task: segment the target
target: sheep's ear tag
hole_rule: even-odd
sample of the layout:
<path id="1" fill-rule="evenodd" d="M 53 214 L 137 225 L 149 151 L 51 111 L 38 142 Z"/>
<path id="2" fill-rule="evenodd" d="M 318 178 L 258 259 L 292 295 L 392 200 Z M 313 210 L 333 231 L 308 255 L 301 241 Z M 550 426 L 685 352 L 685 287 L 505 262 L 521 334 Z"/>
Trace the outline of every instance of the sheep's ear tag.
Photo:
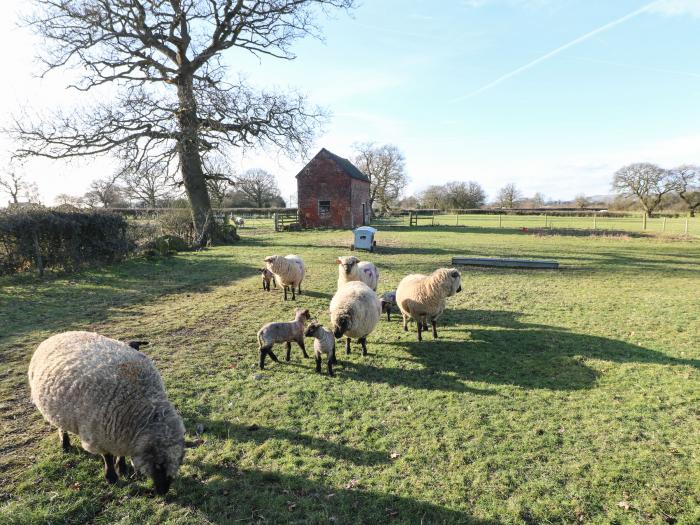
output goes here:
<path id="1" fill-rule="evenodd" d="M 340 259 L 338 257 L 336 260 L 336 264 L 342 264 Z"/>

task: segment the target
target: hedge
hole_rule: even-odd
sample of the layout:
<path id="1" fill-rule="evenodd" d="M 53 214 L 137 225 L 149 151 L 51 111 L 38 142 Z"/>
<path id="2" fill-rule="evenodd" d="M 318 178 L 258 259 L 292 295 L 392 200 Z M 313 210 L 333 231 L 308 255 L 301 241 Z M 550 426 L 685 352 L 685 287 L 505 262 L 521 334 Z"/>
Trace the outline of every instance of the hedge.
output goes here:
<path id="1" fill-rule="evenodd" d="M 122 216 L 113 212 L 94 210 L 86 211 L 80 210 L 50 209 L 38 206 L 34 207 L 8 208 L 0 211 L 0 274 L 16 273 L 34 268 L 43 276 L 44 269 L 71 271 L 85 264 L 108 263 L 120 260 L 128 254 L 130 247 L 127 235 L 127 220 Z"/>

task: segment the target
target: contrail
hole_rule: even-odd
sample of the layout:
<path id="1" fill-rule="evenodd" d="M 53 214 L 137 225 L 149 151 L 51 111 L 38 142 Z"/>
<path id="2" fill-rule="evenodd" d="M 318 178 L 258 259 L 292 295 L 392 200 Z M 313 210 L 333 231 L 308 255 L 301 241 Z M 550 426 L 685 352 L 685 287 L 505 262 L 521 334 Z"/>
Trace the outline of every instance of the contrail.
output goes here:
<path id="1" fill-rule="evenodd" d="M 517 75 L 545 61 L 574 46 L 591 38 L 596 35 L 609 30 L 647 11 L 665 0 L 656 0 L 620 18 L 610 22 L 579 37 L 512 71 L 468 94 L 453 99 L 449 102 L 456 102 L 471 98 L 488 90 Z"/>

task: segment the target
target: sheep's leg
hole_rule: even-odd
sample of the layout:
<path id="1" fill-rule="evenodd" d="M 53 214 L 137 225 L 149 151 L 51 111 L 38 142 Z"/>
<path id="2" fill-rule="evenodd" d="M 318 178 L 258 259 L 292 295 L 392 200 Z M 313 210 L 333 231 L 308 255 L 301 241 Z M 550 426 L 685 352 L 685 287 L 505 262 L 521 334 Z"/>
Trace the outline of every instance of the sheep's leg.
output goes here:
<path id="1" fill-rule="evenodd" d="M 390 314 L 391 313 L 390 310 L 391 309 L 387 310 L 387 320 L 390 321 L 391 321 Z"/>
<path id="2" fill-rule="evenodd" d="M 351 351 L 350 346 L 351 346 L 351 342 L 350 338 L 347 338 L 346 341 L 346 355 L 350 355 Z"/>
<path id="3" fill-rule="evenodd" d="M 366 341 L 366 337 L 364 337 L 358 340 L 361 344 L 362 348 L 362 355 L 365 356 L 367 355 Z"/>
<path id="4" fill-rule="evenodd" d="M 264 369 L 264 364 L 266 355 L 269 355 L 272 360 L 279 363 L 278 359 L 271 349 L 272 345 L 260 348 L 260 358 L 259 363 L 260 369 Z"/>
<path id="5" fill-rule="evenodd" d="M 433 336 L 436 340 L 438 338 L 437 329 L 437 324 L 435 319 L 433 319 L 431 320 L 433 335 Z"/>
<path id="6" fill-rule="evenodd" d="M 292 300 L 296 300 L 295 293 L 295 286 L 293 285 L 291 286 L 292 296 Z"/>
<path id="7" fill-rule="evenodd" d="M 334 340 L 333 344 L 332 353 L 332 360 L 329 355 L 329 358 L 332 362 L 333 365 L 337 364 L 336 349 L 336 345 Z"/>
<path id="8" fill-rule="evenodd" d="M 286 285 L 284 285 L 284 300 L 287 301 L 288 299 L 287 294 L 288 286 Z"/>
<path id="9" fill-rule="evenodd" d="M 271 347 L 272 349 L 272 345 L 268 348 L 267 353 L 274 362 L 279 363 L 279 361 L 276 355 L 272 352 Z"/>
<path id="10" fill-rule="evenodd" d="M 304 338 L 300 338 L 297 342 L 298 344 L 302 350 L 304 358 L 309 358 L 309 356 L 306 351 L 305 348 Z"/>
<path id="11" fill-rule="evenodd" d="M 422 331 L 423 325 L 422 320 L 419 319 L 417 322 L 417 335 L 418 341 L 422 341 Z"/>
<path id="12" fill-rule="evenodd" d="M 62 429 L 59 428 L 58 431 L 59 439 L 61 443 L 62 449 L 64 451 L 68 451 L 70 447 L 70 439 L 68 433 Z"/>
<path id="13" fill-rule="evenodd" d="M 116 465 L 118 474 L 124 478 L 127 478 L 129 474 L 129 470 L 124 456 L 119 456 L 117 459 Z"/>
<path id="14" fill-rule="evenodd" d="M 321 373 L 321 355 L 318 353 L 316 353 L 315 356 L 316 367 L 316 371 L 317 373 Z"/>
<path id="15" fill-rule="evenodd" d="M 301 288 L 301 284 L 299 282 L 298 287 L 298 293 L 301 294 L 302 292 Z"/>
<path id="16" fill-rule="evenodd" d="M 103 457 L 105 468 L 105 477 L 108 483 L 112 484 L 118 482 L 118 476 L 115 470 L 115 465 L 114 456 L 110 454 L 104 454 Z"/>
<path id="17" fill-rule="evenodd" d="M 275 288 L 277 288 L 276 280 L 273 276 L 272 279 L 272 283 L 273 283 Z M 268 282 L 268 286 L 269 288 L 269 284 Z"/>
<path id="18" fill-rule="evenodd" d="M 287 341 L 286 344 L 286 357 L 285 359 L 286 361 L 290 361 L 291 357 L 291 342 Z"/>
<path id="19" fill-rule="evenodd" d="M 404 331 L 408 331 L 408 316 L 404 313 L 402 311 L 403 321 L 403 327 Z"/>
<path id="20" fill-rule="evenodd" d="M 327 357 L 328 357 L 327 365 L 328 375 L 332 377 L 334 376 L 333 367 L 333 365 L 335 361 L 335 354 L 334 350 L 331 350 Z"/>

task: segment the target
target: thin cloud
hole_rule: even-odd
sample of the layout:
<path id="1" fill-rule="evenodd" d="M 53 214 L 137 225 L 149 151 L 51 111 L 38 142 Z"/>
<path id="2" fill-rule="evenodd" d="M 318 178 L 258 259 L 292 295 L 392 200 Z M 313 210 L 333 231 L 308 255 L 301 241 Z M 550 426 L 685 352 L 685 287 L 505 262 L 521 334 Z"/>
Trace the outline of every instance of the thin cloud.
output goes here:
<path id="1" fill-rule="evenodd" d="M 668 16 L 677 16 L 688 15 L 698 17 L 700 17 L 700 0 L 661 0 L 649 9 L 651 12 Z"/>
<path id="2" fill-rule="evenodd" d="M 452 99 L 451 102 L 459 102 L 471 98 L 499 85 L 505 81 L 516 76 L 557 55 L 568 49 L 577 45 L 599 34 L 607 31 L 657 7 L 661 3 L 669 1 L 667 0 L 656 0 L 622 17 L 610 22 L 579 37 L 512 71 L 504 75 L 472 92 L 456 98 Z"/>

